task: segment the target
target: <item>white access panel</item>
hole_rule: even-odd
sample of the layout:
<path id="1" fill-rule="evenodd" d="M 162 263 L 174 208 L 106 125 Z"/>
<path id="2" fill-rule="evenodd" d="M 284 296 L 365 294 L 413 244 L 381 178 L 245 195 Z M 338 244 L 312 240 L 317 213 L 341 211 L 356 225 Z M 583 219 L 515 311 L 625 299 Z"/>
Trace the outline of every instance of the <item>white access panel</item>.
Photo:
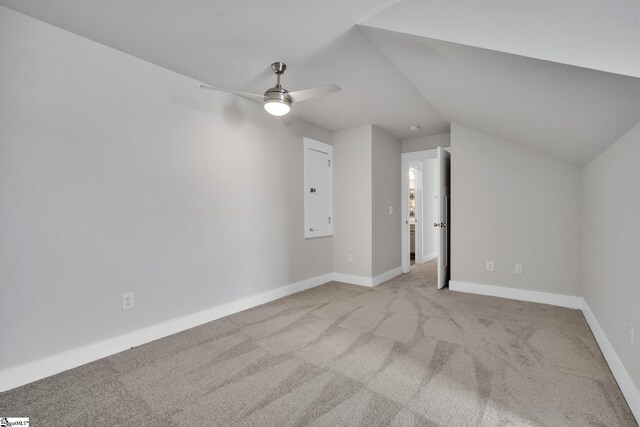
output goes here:
<path id="1" fill-rule="evenodd" d="M 304 184 L 305 198 L 305 238 L 310 238 L 333 235 L 333 165 L 332 146 L 306 137 L 304 141 L 305 163 L 305 180 Z"/>
<path id="2" fill-rule="evenodd" d="M 309 225 L 310 231 L 326 230 L 331 223 L 330 201 L 329 196 L 330 183 L 328 169 L 329 171 L 329 154 L 311 149 L 309 151 L 309 161 L 308 165 L 309 169 Z"/>

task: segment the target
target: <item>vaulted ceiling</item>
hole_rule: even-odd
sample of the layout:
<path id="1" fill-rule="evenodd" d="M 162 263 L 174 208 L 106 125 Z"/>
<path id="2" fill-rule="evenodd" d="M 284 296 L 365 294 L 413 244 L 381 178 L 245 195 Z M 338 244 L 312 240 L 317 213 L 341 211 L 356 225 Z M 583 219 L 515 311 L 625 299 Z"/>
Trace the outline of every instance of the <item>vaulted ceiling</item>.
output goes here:
<path id="1" fill-rule="evenodd" d="M 292 90 L 333 82 L 342 85 L 343 91 L 294 106 L 293 115 L 333 131 L 372 122 L 400 139 L 445 132 L 452 121 L 577 165 L 584 165 L 640 120 L 640 4 L 635 0 L 604 2 L 597 0 L 488 0 L 481 2 L 470 0 L 328 0 L 320 2 L 293 0 L 206 1 L 136 0 L 0 0 L 0 4 L 93 40 L 212 85 L 260 93 L 274 84 L 268 65 L 280 59 L 289 65 L 282 84 Z M 407 129 L 412 123 L 422 126 L 416 133 Z"/>
<path id="2" fill-rule="evenodd" d="M 389 31 L 364 27 L 364 31 L 401 70 L 420 92 L 450 121 L 466 125 L 480 131 L 518 144 L 530 149 L 579 165 L 585 165 L 640 120 L 640 79 L 613 74 L 505 53 Z"/>

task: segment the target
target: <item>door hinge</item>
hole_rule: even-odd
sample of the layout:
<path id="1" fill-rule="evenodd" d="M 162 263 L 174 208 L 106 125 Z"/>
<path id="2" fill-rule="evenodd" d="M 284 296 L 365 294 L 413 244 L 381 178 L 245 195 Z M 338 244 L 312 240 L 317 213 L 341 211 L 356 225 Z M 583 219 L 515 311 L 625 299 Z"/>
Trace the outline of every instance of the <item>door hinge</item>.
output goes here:
<path id="1" fill-rule="evenodd" d="M 328 223 L 331 224 L 331 220 L 332 222 L 330 215 L 328 218 Z"/>
<path id="2" fill-rule="evenodd" d="M 328 163 L 328 167 L 331 167 L 331 161 L 329 158 Z"/>

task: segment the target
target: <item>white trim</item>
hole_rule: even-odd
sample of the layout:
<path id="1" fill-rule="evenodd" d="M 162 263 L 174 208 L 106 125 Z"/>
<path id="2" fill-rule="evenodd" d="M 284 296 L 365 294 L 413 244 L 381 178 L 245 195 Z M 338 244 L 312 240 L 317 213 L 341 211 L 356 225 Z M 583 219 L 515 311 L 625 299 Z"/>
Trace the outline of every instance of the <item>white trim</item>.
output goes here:
<path id="1" fill-rule="evenodd" d="M 583 305 L 582 302 L 582 297 L 519 289 L 506 287 L 481 284 L 451 280 L 449 283 L 449 289 L 455 291 L 519 300 L 553 305 L 575 309 L 581 309 Z"/>
<path id="2" fill-rule="evenodd" d="M 401 153 L 402 160 L 412 161 L 417 160 L 433 159 L 437 158 L 437 148 L 433 148 L 435 149 L 431 149 L 411 152 Z"/>
<path id="3" fill-rule="evenodd" d="M 328 273 L 255 295 L 114 337 L 98 342 L 55 354 L 0 371 L 0 393 L 126 350 L 209 322 L 271 301 L 324 284 L 333 280 L 363 286 L 372 287 L 389 280 L 402 273 L 402 267 L 397 267 L 373 278 L 337 273 Z M 457 281 L 450 281 L 449 288 L 454 291 L 493 296 L 581 309 L 590 328 L 628 404 L 636 419 L 640 419 L 640 392 L 633 381 L 585 300 L 581 297 L 563 295 Z"/>
<path id="4" fill-rule="evenodd" d="M 500 297 L 559 306 L 582 310 L 584 316 L 606 361 L 610 368 L 636 420 L 640 420 L 640 392 L 629 374 L 586 301 L 583 297 L 571 296 L 535 291 L 517 289 L 451 280 L 449 286 L 450 290 L 455 291 Z"/>
<path id="5" fill-rule="evenodd" d="M 333 150 L 333 146 L 310 138 L 303 137 L 304 157 L 304 181 L 303 185 L 304 197 L 304 235 L 305 239 L 329 236 L 333 235 Z M 310 194 L 309 171 L 309 151 L 312 150 L 328 154 L 329 184 L 329 210 L 328 214 L 329 220 L 326 228 L 312 231 L 309 226 L 309 212 Z"/>
<path id="6" fill-rule="evenodd" d="M 328 273 L 228 303 L 177 318 L 80 347 L 61 352 L 0 371 L 0 393 L 11 389 L 79 366 L 123 351 L 209 322 L 286 296 L 318 286 L 331 281 L 333 277 L 333 273 Z"/>
<path id="7" fill-rule="evenodd" d="M 438 254 L 437 251 L 426 255 L 422 257 L 422 263 L 425 263 L 437 258 Z"/>
<path id="8" fill-rule="evenodd" d="M 369 287 L 374 287 L 386 282 L 403 273 L 401 265 L 388 271 L 374 277 L 359 276 L 333 272 L 333 280 L 338 282 L 362 286 Z"/>
<path id="9" fill-rule="evenodd" d="M 424 243 L 424 229 L 425 223 L 424 219 L 423 198 L 423 182 L 424 174 L 423 176 L 424 163 L 421 161 L 411 161 L 409 164 L 409 169 L 413 168 L 415 171 L 415 179 L 416 183 L 415 190 L 415 200 L 416 222 L 414 223 L 415 231 L 414 235 L 415 243 L 415 259 L 419 260 L 423 257 Z M 411 225 L 409 223 L 409 231 Z"/>
<path id="10" fill-rule="evenodd" d="M 369 287 L 373 287 L 373 279 L 369 277 L 361 276 L 333 272 L 333 280 L 338 282 L 356 285 Z"/>
<path id="11" fill-rule="evenodd" d="M 409 201 L 409 161 L 405 160 L 404 153 L 401 156 L 401 197 L 402 199 L 401 206 L 401 264 L 403 273 L 408 273 L 410 268 L 410 225 L 408 224 L 409 216 L 409 211 L 408 207 Z"/>
<path id="12" fill-rule="evenodd" d="M 620 388 L 636 420 L 640 420 L 640 392 L 634 383 L 631 377 L 618 356 L 614 348 L 609 341 L 586 301 L 583 299 L 583 305 L 582 310 L 588 324 Z"/>
<path id="13" fill-rule="evenodd" d="M 377 276 L 373 277 L 372 282 L 374 287 L 390 280 L 401 274 L 402 274 L 402 266 L 399 266 L 395 268 L 381 274 Z"/>

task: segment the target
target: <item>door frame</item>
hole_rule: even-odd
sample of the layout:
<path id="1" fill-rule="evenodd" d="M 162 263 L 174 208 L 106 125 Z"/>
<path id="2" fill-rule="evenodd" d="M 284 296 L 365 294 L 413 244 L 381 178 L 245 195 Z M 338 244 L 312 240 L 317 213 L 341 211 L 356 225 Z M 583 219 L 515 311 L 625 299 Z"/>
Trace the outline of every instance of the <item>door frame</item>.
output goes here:
<path id="1" fill-rule="evenodd" d="M 308 239 L 333 235 L 333 155 L 333 146 L 307 137 L 303 137 L 304 163 L 304 176 L 303 180 L 304 196 L 304 238 Z M 325 153 L 328 157 L 328 188 L 325 190 L 329 192 L 328 200 L 328 221 L 327 228 L 320 230 L 312 230 L 310 227 L 310 182 L 309 178 L 310 168 L 309 150 L 317 151 L 321 153 Z"/>
<path id="2" fill-rule="evenodd" d="M 425 227 L 424 219 L 423 198 L 423 193 L 424 189 L 423 185 L 424 173 L 424 163 L 421 161 L 410 160 L 409 163 L 409 172 L 412 168 L 416 173 L 415 204 L 416 218 L 415 227 L 415 264 L 422 263 L 423 255 L 423 243 L 424 231 L 423 227 Z M 410 229 L 411 225 L 409 222 L 409 238 L 410 240 Z M 410 215 L 406 216 L 410 221 Z M 409 247 L 411 246 L 409 241 Z"/>
<path id="3" fill-rule="evenodd" d="M 412 161 L 417 161 L 437 158 L 437 149 L 433 149 L 411 152 L 401 154 L 401 195 L 402 199 L 401 208 L 401 245 L 402 267 L 403 274 L 409 272 L 410 268 L 410 226 L 408 222 L 409 206 L 409 163 Z"/>

